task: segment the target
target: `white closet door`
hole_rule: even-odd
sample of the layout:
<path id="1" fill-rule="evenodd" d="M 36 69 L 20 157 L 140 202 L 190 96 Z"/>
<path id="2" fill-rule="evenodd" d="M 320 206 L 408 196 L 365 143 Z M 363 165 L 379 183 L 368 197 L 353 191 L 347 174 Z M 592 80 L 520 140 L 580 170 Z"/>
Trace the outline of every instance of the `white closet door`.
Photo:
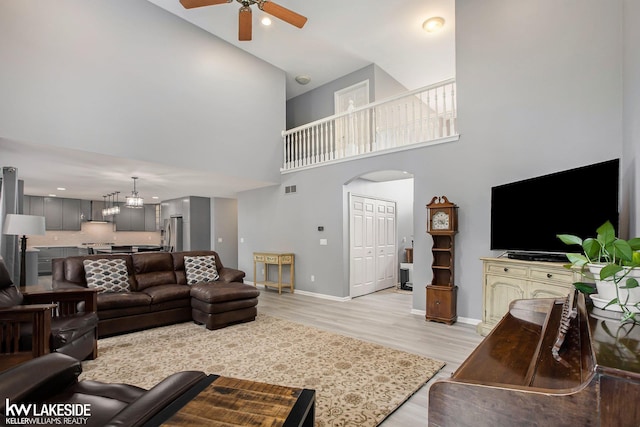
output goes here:
<path id="1" fill-rule="evenodd" d="M 360 196 L 350 195 L 350 297 L 356 297 L 394 286 L 397 280 L 396 233 L 396 206 L 395 202 L 381 200 Z"/>

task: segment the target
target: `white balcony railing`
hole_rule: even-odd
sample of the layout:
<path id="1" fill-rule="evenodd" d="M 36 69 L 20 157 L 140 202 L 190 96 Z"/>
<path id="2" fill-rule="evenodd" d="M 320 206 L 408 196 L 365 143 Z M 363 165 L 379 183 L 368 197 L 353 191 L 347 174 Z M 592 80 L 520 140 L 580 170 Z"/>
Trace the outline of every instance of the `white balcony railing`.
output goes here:
<path id="1" fill-rule="evenodd" d="M 451 79 L 387 99 L 360 107 L 283 132 L 284 144 L 284 155 L 282 172 L 302 169 L 396 150 L 412 148 L 425 143 L 446 139 L 457 135 L 456 116 L 455 80 Z"/>

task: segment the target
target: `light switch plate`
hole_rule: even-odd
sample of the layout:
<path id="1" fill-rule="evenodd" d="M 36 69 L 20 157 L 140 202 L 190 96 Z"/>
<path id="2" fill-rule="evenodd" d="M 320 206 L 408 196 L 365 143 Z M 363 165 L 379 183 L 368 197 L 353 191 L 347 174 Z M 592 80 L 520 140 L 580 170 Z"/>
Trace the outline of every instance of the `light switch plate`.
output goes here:
<path id="1" fill-rule="evenodd" d="M 328 243 L 327 239 L 320 239 L 320 245 L 327 245 Z"/>

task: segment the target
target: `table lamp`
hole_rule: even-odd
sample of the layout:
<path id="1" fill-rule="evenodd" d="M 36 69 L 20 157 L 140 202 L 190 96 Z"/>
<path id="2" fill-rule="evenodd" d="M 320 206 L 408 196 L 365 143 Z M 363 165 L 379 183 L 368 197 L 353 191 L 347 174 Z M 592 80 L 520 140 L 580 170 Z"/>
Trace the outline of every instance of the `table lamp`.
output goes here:
<path id="1" fill-rule="evenodd" d="M 10 235 L 22 235 L 21 240 L 21 256 L 20 279 L 20 286 L 24 287 L 26 283 L 26 259 L 27 235 L 45 235 L 45 217 L 41 216 L 14 214 L 7 214 L 5 220 L 3 234 Z"/>

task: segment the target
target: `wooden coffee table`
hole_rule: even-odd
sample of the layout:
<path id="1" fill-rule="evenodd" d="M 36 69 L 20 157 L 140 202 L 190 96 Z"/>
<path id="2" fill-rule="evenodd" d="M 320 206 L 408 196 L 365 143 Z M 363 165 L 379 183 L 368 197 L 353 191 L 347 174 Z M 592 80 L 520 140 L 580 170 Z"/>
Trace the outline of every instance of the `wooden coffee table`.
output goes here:
<path id="1" fill-rule="evenodd" d="M 287 387 L 239 379 L 210 375 L 147 423 L 147 425 L 182 426 L 213 426 L 220 425 L 292 427 L 296 426 L 313 427 L 315 415 L 315 390 Z"/>

